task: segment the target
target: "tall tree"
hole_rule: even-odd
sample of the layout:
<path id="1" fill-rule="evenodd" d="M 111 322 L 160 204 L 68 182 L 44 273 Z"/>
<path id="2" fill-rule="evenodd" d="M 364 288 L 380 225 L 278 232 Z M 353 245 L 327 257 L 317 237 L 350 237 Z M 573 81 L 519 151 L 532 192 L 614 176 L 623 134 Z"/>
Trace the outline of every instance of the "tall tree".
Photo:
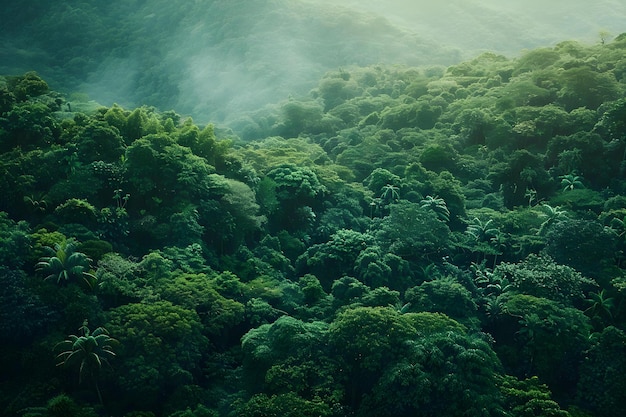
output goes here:
<path id="1" fill-rule="evenodd" d="M 98 327 L 92 333 L 89 328 L 87 320 L 85 320 L 79 330 L 80 336 L 70 334 L 66 340 L 56 345 L 55 349 L 63 350 L 57 355 L 58 365 L 71 367 L 78 366 L 79 370 L 79 383 L 81 383 L 87 378 L 91 379 L 95 386 L 100 403 L 102 404 L 102 397 L 97 379 L 98 374 L 103 365 L 109 365 L 108 360 L 115 357 L 114 346 L 118 341 L 110 337 L 108 331 L 103 327 Z"/>

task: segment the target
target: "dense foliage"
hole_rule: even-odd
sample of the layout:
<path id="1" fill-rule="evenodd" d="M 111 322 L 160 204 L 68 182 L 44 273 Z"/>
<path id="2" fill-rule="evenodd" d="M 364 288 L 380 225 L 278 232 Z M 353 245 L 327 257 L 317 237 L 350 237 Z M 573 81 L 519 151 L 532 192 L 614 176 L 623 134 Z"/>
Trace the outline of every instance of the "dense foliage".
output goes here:
<path id="1" fill-rule="evenodd" d="M 0 370 L 0 411 L 7 416 L 89 416 L 98 415 L 186 417 L 213 416 L 619 416 L 625 413 L 624 387 L 626 326 L 624 257 L 626 225 L 626 34 L 594 47 L 572 42 L 530 51 L 515 60 L 489 53 L 444 69 L 376 66 L 347 68 L 326 74 L 306 100 L 291 99 L 241 119 L 228 130 L 149 107 L 81 107 L 48 88 L 46 81 L 33 72 L 0 78 Z"/>

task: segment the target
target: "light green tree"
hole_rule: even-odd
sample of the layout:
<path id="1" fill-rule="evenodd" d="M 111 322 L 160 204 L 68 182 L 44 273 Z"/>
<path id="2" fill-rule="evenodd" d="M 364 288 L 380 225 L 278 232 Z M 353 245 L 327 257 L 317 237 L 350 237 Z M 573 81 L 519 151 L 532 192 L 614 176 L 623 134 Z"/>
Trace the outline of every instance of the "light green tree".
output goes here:
<path id="1" fill-rule="evenodd" d="M 194 376 L 198 375 L 202 354 L 208 348 L 208 341 L 202 333 L 203 328 L 201 320 L 197 312 L 174 304 L 168 301 L 156 301 L 149 303 L 131 303 L 114 308 L 108 312 L 109 320 L 106 326 L 120 341 L 124 348 L 118 355 L 119 365 L 116 378 L 120 388 L 116 402 L 129 407 L 148 409 L 159 409 L 167 399 L 166 393 L 172 393 L 176 388 L 194 383 Z"/>
<path id="2" fill-rule="evenodd" d="M 574 174 L 575 173 L 571 173 L 559 177 L 561 180 L 561 186 L 564 191 L 572 190 L 578 188 L 585 188 L 585 187 L 582 181 L 582 177 Z"/>
<path id="3" fill-rule="evenodd" d="M 419 204 L 402 200 L 390 207 L 390 214 L 377 224 L 378 229 L 374 232 L 378 245 L 392 253 L 407 259 L 417 259 L 425 261 L 432 259 L 446 251 L 450 244 L 450 230 L 446 223 L 440 221 L 432 210 L 421 208 Z"/>
<path id="4" fill-rule="evenodd" d="M 90 289 L 94 286 L 96 279 L 95 275 L 91 271 L 90 263 L 91 261 L 85 254 L 77 251 L 77 242 L 72 239 L 68 239 L 61 243 L 55 244 L 53 248 L 49 247 L 46 250 L 50 255 L 42 257 L 36 265 L 36 270 L 46 275 L 44 279 L 56 281 L 58 285 L 65 285 L 71 282 L 75 282 L 87 285 Z"/>
<path id="5" fill-rule="evenodd" d="M 474 217 L 470 223 L 467 228 L 466 233 L 472 237 L 478 242 L 484 242 L 489 240 L 497 235 L 499 231 L 496 227 L 493 227 L 493 220 L 491 219 L 484 221 L 476 217 Z"/>

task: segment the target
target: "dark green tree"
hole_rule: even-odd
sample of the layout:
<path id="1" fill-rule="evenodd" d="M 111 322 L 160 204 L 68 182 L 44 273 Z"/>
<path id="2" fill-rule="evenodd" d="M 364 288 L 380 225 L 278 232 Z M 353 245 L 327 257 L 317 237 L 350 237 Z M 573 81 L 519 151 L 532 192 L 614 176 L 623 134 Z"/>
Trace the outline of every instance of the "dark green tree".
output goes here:
<path id="1" fill-rule="evenodd" d="M 496 318 L 496 325 L 491 331 L 496 340 L 495 348 L 508 373 L 520 377 L 536 375 L 549 386 L 557 398 L 571 398 L 574 392 L 577 377 L 575 364 L 579 364 L 588 345 L 591 327 L 589 319 L 580 310 L 570 307 L 563 307 L 559 302 L 523 294 L 508 293 L 502 297 L 502 314 Z"/>
<path id="2" fill-rule="evenodd" d="M 25 221 L 16 222 L 11 219 L 6 212 L 0 212 L 0 242 L 3 242 L 0 246 L 0 264 L 7 268 L 18 269 L 23 267 L 28 257 L 32 241 L 29 235 L 30 229 L 29 224 Z"/>
<path id="3" fill-rule="evenodd" d="M 115 253 L 107 253 L 99 262 L 96 274 L 98 285 L 98 297 L 107 308 L 113 308 L 118 306 L 151 298 L 154 289 L 148 285 L 148 281 L 139 263 L 123 257 L 119 254 Z"/>
<path id="4" fill-rule="evenodd" d="M 103 122 L 91 121 L 88 125 L 82 128 L 77 134 L 76 142 L 77 148 L 77 152 L 81 162 L 85 164 L 96 161 L 113 162 L 118 162 L 124 153 L 125 145 L 118 129 Z"/>
<path id="5" fill-rule="evenodd" d="M 335 390 L 340 389 L 334 378 L 334 365 L 328 355 L 326 341 L 327 323 L 316 321 L 307 323 L 289 316 L 283 316 L 271 324 L 264 324 L 244 335 L 241 340 L 245 381 L 251 393 L 262 392 L 268 394 L 295 394 L 308 400 L 323 399 L 330 402 L 337 400 Z"/>
<path id="6" fill-rule="evenodd" d="M 22 415 L 32 417 L 92 417 L 98 414 L 96 412 L 93 408 L 79 405 L 73 398 L 65 394 L 59 394 L 48 400 L 45 407 L 28 407 L 20 411 Z"/>
<path id="7" fill-rule="evenodd" d="M 69 335 L 68 339 L 56 345 L 55 348 L 62 351 L 57 355 L 58 365 L 68 367 L 79 367 L 79 383 L 81 383 L 87 378 L 94 382 L 99 401 L 102 405 L 102 397 L 97 379 L 98 374 L 104 364 L 110 366 L 108 361 L 115 356 L 114 347 L 118 342 L 109 336 L 108 331 L 103 327 L 98 327 L 92 333 L 89 328 L 86 319 L 79 330 L 81 336 L 73 335 Z"/>
<path id="8" fill-rule="evenodd" d="M 338 309 L 343 306 L 354 304 L 359 304 L 360 300 L 371 292 L 371 288 L 352 276 L 343 276 L 333 282 L 331 290 L 333 308 Z"/>
<path id="9" fill-rule="evenodd" d="M 234 327 L 241 323 L 244 318 L 244 305 L 237 301 L 224 297 L 213 288 L 209 279 L 205 274 L 176 273 L 171 277 L 160 280 L 155 286 L 154 291 L 161 299 L 172 302 L 173 304 L 196 312 L 202 323 L 202 333 L 217 345 L 223 346 L 233 342 L 229 337 Z"/>
<path id="10" fill-rule="evenodd" d="M 385 257 L 381 248 L 377 246 L 372 246 L 363 250 L 356 259 L 354 269 L 359 279 L 367 285 L 373 288 L 380 287 L 384 285 L 390 285 L 390 280 L 392 276 L 392 269 L 385 261 Z"/>
<path id="11" fill-rule="evenodd" d="M 48 149 L 52 144 L 56 142 L 60 132 L 59 123 L 53 116 L 50 108 L 41 102 L 26 101 L 15 105 L 0 118 L 0 130 L 2 141 L 0 144 L 0 151 L 7 152 L 17 148 L 24 151 L 29 151 L 39 148 Z"/>
<path id="12" fill-rule="evenodd" d="M 388 170 L 383 168 L 375 168 L 367 178 L 365 178 L 364 183 L 370 191 L 376 194 L 382 192 L 387 185 L 395 186 L 397 192 L 397 187 L 401 186 L 401 178 Z"/>
<path id="13" fill-rule="evenodd" d="M 243 241 L 244 238 L 258 231 L 265 224 L 266 220 L 265 216 L 259 215 L 259 206 L 256 201 L 254 192 L 249 186 L 242 182 L 230 179 L 226 179 L 227 191 L 222 200 L 224 207 L 231 215 L 236 226 L 232 240 L 237 244 Z"/>
<path id="14" fill-rule="evenodd" d="M 610 325 L 600 333 L 596 333 L 592 336 L 591 345 L 585 356 L 585 359 L 581 366 L 576 398 L 577 404 L 582 408 L 596 415 L 613 416 L 619 416 L 626 412 L 626 382 L 623 377 L 626 367 L 626 334 L 621 330 Z"/>
<path id="15" fill-rule="evenodd" d="M 547 243 L 545 250 L 557 263 L 567 265 L 590 277 L 598 279 L 603 276 L 603 268 L 612 265 L 615 260 L 616 252 L 617 234 L 597 221 L 591 220 L 576 220 L 572 219 L 559 222 L 551 227 L 546 235 Z"/>
<path id="16" fill-rule="evenodd" d="M 15 348 L 20 347 L 28 342 L 40 331 L 53 321 L 53 312 L 50 307 L 43 302 L 40 296 L 30 284 L 29 280 L 23 271 L 0 267 L 0 339 L 9 343 Z M 9 368 L 7 363 L 7 373 L 9 373 Z"/>
<path id="17" fill-rule="evenodd" d="M 43 95 L 49 91 L 49 87 L 45 80 L 43 80 L 34 70 L 21 75 L 8 78 L 8 87 L 18 101 L 26 101 L 27 99 Z"/>
<path id="18" fill-rule="evenodd" d="M 292 164 L 286 164 L 270 170 L 267 175 L 275 185 L 275 193 L 279 206 L 270 218 L 270 225 L 274 229 L 284 229 L 290 231 L 309 228 L 315 216 L 313 209 L 321 201 L 321 197 L 326 193 L 326 188 L 320 182 L 315 172 L 308 167 L 298 167 Z"/>
<path id="19" fill-rule="evenodd" d="M 318 399 L 308 400 L 303 398 L 294 393 L 287 393 L 268 396 L 269 395 L 263 393 L 255 395 L 240 408 L 237 409 L 237 415 L 244 417 L 271 416 L 298 417 L 329 417 L 333 415 L 330 406 Z"/>
<path id="20" fill-rule="evenodd" d="M 500 162 L 492 167 L 489 174 L 490 178 L 494 181 L 496 186 L 502 186 L 502 190 L 505 204 L 508 208 L 512 208 L 524 204 L 525 198 L 525 193 L 527 189 L 535 189 L 539 198 L 544 195 L 549 194 L 552 188 L 551 179 L 548 173 L 545 169 L 542 157 L 525 149 L 517 150 L 507 157 L 506 162 Z"/>
<path id="21" fill-rule="evenodd" d="M 343 275 L 352 273 L 359 255 L 370 245 L 373 239 L 371 235 L 367 233 L 362 233 L 351 230 L 340 230 L 332 235 L 329 241 L 311 246 L 307 251 L 298 258 L 296 265 L 299 273 L 311 273 L 317 277 L 325 288 L 329 289 L 333 281 L 339 278 Z"/>
<path id="22" fill-rule="evenodd" d="M 591 68 L 587 66 L 579 66 L 563 71 L 560 75 L 563 87 L 558 94 L 558 101 L 562 103 L 567 111 L 580 107 L 585 107 L 593 110 L 598 108 L 602 103 L 615 100 L 619 97 L 619 85 L 612 74 L 595 71 Z"/>
<path id="23" fill-rule="evenodd" d="M 408 352 L 387 368 L 375 385 L 370 393 L 366 394 L 357 413 L 360 416 L 385 416 L 412 415 L 428 417 L 466 415 L 495 416 L 503 415 L 503 402 L 496 382 L 497 375 L 501 372 L 499 360 L 489 345 L 478 337 L 465 334 L 461 332 L 447 331 L 416 338 L 408 342 Z"/>

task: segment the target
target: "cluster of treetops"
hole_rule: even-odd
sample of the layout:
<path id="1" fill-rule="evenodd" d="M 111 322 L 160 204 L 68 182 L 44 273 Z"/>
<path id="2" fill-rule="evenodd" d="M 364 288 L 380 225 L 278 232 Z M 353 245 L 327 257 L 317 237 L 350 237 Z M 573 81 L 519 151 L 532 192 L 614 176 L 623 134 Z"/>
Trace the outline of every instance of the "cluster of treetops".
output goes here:
<path id="1" fill-rule="evenodd" d="M 624 253 L 626 246 L 626 34 L 594 46 L 569 42 L 527 52 L 514 59 L 488 53 L 449 68 L 365 67 L 329 72 L 307 98 L 289 100 L 237 120 L 231 130 L 199 125 L 173 112 L 144 107 L 129 110 L 66 100 L 35 73 L 0 78 L 0 408 L 4 416 L 152 416 L 175 417 L 256 416 L 503 416 L 593 417 L 626 415 L 626 281 Z"/>

